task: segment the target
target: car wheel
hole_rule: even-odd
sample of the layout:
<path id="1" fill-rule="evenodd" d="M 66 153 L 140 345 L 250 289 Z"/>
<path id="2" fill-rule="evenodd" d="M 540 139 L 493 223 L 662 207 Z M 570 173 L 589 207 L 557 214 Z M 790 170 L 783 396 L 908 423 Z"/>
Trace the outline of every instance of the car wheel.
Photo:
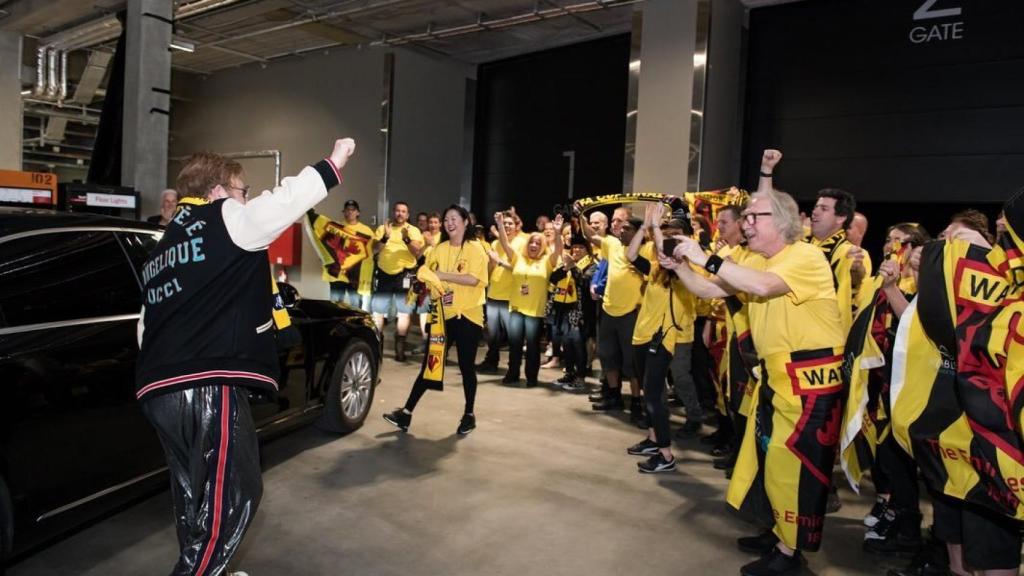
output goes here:
<path id="1" fill-rule="evenodd" d="M 317 423 L 318 427 L 327 431 L 343 433 L 354 431 L 362 425 L 369 411 L 374 395 L 374 385 L 376 381 L 376 366 L 372 349 L 365 341 L 354 338 L 343 351 L 333 372 L 329 388 L 326 395 L 323 413 Z"/>
<path id="2" fill-rule="evenodd" d="M 8 490 L 2 476 L 0 476 L 0 576 L 4 573 L 7 559 L 11 552 L 13 540 L 13 510 Z"/>

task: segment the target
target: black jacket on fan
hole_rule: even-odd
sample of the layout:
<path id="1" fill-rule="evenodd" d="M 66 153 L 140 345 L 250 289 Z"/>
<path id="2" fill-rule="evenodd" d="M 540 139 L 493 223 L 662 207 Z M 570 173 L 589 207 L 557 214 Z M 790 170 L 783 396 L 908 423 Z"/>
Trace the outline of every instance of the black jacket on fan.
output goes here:
<path id="1" fill-rule="evenodd" d="M 272 192 L 267 192 L 243 205 L 231 198 L 208 202 L 186 198 L 181 201 L 163 236 L 142 268 L 143 288 L 143 309 L 140 321 L 140 351 L 136 368 L 136 396 L 141 400 L 148 396 L 200 386 L 235 385 L 277 390 L 278 365 L 273 328 L 271 274 L 266 247 L 294 221 L 326 196 L 326 191 L 340 181 L 340 173 L 325 159 L 294 177 L 287 178 Z"/>

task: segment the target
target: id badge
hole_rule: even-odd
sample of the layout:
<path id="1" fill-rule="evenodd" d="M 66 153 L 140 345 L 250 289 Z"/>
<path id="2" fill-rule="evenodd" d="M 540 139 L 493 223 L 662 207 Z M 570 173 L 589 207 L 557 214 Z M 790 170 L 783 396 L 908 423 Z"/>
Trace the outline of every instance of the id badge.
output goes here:
<path id="1" fill-rule="evenodd" d="M 529 285 L 524 283 L 525 284 L 521 284 L 520 293 L 523 297 L 529 295 Z"/>
<path id="2" fill-rule="evenodd" d="M 406 274 L 403 278 L 402 283 L 402 288 L 406 290 L 408 290 L 411 286 L 411 278 L 407 275 Z"/>
<path id="3" fill-rule="evenodd" d="M 442 301 L 443 305 L 448 306 L 452 306 L 454 299 L 454 295 L 452 291 L 446 291 L 442 297 Z"/>

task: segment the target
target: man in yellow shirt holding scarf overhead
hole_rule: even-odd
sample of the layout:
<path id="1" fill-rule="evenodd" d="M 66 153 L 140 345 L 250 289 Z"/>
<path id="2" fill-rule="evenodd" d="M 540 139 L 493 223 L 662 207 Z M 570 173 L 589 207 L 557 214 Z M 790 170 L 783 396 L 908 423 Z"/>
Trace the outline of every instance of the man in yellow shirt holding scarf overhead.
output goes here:
<path id="1" fill-rule="evenodd" d="M 840 371 L 845 334 L 842 329 L 829 264 L 819 249 L 802 241 L 802 228 L 797 203 L 786 193 L 772 190 L 757 193 L 743 212 L 743 230 L 751 250 L 765 257 L 763 265 L 749 267 L 705 254 L 697 242 L 682 236 L 672 256 L 708 270 L 713 277 L 705 278 L 687 266 L 676 266 L 676 274 L 696 296 L 718 299 L 741 292 L 748 296 L 750 330 L 760 365 L 760 383 L 729 489 L 728 502 L 773 530 L 751 538 L 742 538 L 737 542 L 744 551 L 763 553 L 763 557 L 741 568 L 743 576 L 769 576 L 799 573 L 801 550 L 815 551 L 820 547 L 827 499 L 838 440 L 843 386 Z"/>

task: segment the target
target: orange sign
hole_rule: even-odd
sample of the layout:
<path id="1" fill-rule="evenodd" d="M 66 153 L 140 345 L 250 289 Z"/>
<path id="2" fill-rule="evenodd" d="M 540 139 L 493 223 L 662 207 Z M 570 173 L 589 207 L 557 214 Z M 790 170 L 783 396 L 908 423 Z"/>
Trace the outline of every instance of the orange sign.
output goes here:
<path id="1" fill-rule="evenodd" d="M 57 178 L 56 174 L 4 170 L 0 170 L 0 202 L 6 202 L 22 204 L 40 204 L 56 206 L 57 202 Z"/>

